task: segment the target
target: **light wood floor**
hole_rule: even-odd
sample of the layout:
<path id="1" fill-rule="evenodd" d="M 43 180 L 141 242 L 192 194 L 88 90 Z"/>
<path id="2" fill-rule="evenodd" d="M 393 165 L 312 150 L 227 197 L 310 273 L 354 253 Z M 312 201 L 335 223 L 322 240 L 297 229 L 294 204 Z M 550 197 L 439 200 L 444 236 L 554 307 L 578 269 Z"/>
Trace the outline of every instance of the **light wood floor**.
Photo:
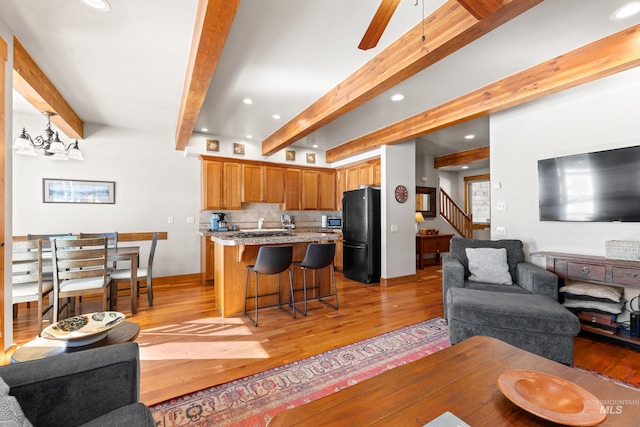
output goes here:
<path id="1" fill-rule="evenodd" d="M 147 404 L 153 404 L 187 393 L 249 375 L 428 319 L 442 316 L 441 275 L 438 267 L 430 266 L 419 272 L 417 281 L 385 288 L 377 285 L 366 285 L 345 279 L 338 272 L 340 307 L 337 311 L 317 301 L 310 302 L 308 317 L 293 319 L 277 308 L 261 309 L 259 327 L 255 328 L 241 316 L 221 320 L 215 307 L 213 288 L 196 282 L 172 283 L 168 285 L 154 285 L 154 307 L 148 308 L 146 295 L 140 296 L 138 313 L 132 316 L 127 298 L 118 298 L 118 310 L 141 326 L 141 333 L 137 340 L 141 350 L 141 400 Z M 640 386 L 640 352 L 583 337 L 577 337 L 575 349 L 575 364 Z M 36 337 L 36 309 L 19 306 L 19 316 L 14 325 L 14 341 L 18 346 Z M 86 297 L 79 307 L 82 312 L 99 311 L 99 301 Z"/>

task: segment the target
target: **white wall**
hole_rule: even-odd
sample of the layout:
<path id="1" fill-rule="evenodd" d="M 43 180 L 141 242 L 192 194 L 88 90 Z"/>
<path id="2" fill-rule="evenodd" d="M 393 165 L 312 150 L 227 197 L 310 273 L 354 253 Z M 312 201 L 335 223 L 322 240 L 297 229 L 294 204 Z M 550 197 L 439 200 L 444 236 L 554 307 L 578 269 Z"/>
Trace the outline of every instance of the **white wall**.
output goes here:
<path id="1" fill-rule="evenodd" d="M 640 121 L 638 115 L 638 103 L 640 99 L 640 69 L 634 69 L 559 93 L 525 105 L 492 115 L 490 123 L 491 135 L 491 182 L 501 182 L 502 189 L 492 189 L 492 238 L 515 238 L 524 240 L 526 253 L 537 251 L 553 251 L 604 256 L 606 240 L 640 240 L 640 223 L 599 223 L 539 222 L 537 160 L 546 158 L 636 145 L 640 145 Z M 495 211 L 497 201 L 507 201 L 507 211 Z M 495 230 L 497 226 L 506 226 L 507 236 L 496 236 Z M 543 259 L 533 259 L 537 263 L 543 263 Z"/>
<path id="2" fill-rule="evenodd" d="M 154 261 L 154 277 L 200 273 L 199 237 L 200 183 L 200 163 L 197 158 L 189 157 L 174 149 L 174 135 L 167 133 L 156 133 L 85 123 L 85 140 L 79 142 L 85 161 L 55 161 L 41 156 L 35 157 L 13 156 L 13 235 L 68 232 L 137 232 L 168 231 L 168 240 L 159 240 Z M 42 178 L 51 178 L 116 181 L 116 203 L 112 205 L 42 203 Z M 38 114 L 14 113 L 13 138 L 17 137 L 23 126 L 34 136 L 42 134 L 47 120 Z M 141 266 L 146 266 L 150 242 L 141 242 Z M 187 224 L 187 216 L 195 219 L 194 224 Z M 174 217 L 174 224 L 168 224 L 168 216 Z M 67 137 L 61 136 L 64 142 L 70 142 Z"/>
<path id="3" fill-rule="evenodd" d="M 387 279 L 415 274 L 415 252 L 415 160 L 407 162 L 407 159 L 415 159 L 415 139 L 400 144 L 381 147 L 381 212 L 382 242 L 381 277 Z M 398 203 L 395 198 L 395 188 L 399 185 L 404 185 L 409 191 L 408 201 L 404 203 Z M 391 232 L 391 226 L 398 226 L 398 232 Z"/>

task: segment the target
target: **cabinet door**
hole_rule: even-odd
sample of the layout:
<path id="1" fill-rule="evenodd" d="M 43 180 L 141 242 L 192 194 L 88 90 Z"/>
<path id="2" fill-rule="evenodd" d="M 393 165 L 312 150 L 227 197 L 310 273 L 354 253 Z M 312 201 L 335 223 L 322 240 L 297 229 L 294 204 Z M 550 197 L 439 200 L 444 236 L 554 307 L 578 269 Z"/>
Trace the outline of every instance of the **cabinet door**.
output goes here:
<path id="1" fill-rule="evenodd" d="M 347 190 L 351 190 L 358 189 L 359 185 L 359 172 L 358 167 L 355 167 L 347 169 Z"/>
<path id="2" fill-rule="evenodd" d="M 285 199 L 284 191 L 285 189 L 285 169 L 281 167 L 264 166 L 264 184 L 263 188 L 264 196 L 264 201 L 268 203 L 284 203 Z"/>
<path id="3" fill-rule="evenodd" d="M 337 181 L 336 188 L 337 186 L 336 195 L 336 210 L 342 210 L 342 202 L 343 192 L 347 190 L 347 169 L 342 169 L 337 172 Z"/>
<path id="4" fill-rule="evenodd" d="M 295 169 L 287 168 L 285 171 L 285 210 L 301 210 L 301 204 L 302 192 L 301 187 L 301 169 Z"/>
<path id="5" fill-rule="evenodd" d="M 241 164 L 238 163 L 224 162 L 223 167 L 224 182 L 223 189 L 223 208 L 229 210 L 241 208 Z"/>
<path id="6" fill-rule="evenodd" d="M 343 265 L 343 241 L 342 237 L 338 240 L 334 241 L 336 245 L 336 250 L 334 260 L 334 266 L 336 270 L 342 271 Z"/>
<path id="7" fill-rule="evenodd" d="M 202 170 L 202 210 L 214 210 L 223 208 L 223 162 L 204 160 L 201 162 Z"/>
<path id="8" fill-rule="evenodd" d="M 364 165 L 358 167 L 358 181 L 359 185 L 374 185 L 373 170 L 373 165 L 368 164 Z"/>
<path id="9" fill-rule="evenodd" d="M 241 201 L 244 202 L 259 203 L 264 201 L 263 196 L 263 183 L 264 167 L 259 165 L 243 164 L 242 167 L 242 182 Z"/>
<path id="10" fill-rule="evenodd" d="M 318 173 L 318 210 L 334 210 L 336 203 L 336 174 L 332 171 L 322 171 Z"/>
<path id="11" fill-rule="evenodd" d="M 380 186 L 381 186 L 381 163 L 380 159 L 375 160 L 372 165 L 373 169 L 373 185 Z"/>
<path id="12" fill-rule="evenodd" d="M 318 185 L 319 183 L 319 173 L 316 171 L 302 170 L 302 210 L 317 210 L 319 205 Z"/>

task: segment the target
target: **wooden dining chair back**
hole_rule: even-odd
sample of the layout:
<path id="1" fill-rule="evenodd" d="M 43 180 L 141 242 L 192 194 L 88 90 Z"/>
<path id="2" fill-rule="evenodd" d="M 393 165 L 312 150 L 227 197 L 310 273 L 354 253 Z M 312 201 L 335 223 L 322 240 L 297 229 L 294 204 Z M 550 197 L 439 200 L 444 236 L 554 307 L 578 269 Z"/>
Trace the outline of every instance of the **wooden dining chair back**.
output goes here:
<path id="1" fill-rule="evenodd" d="M 110 310 L 110 280 L 107 270 L 108 249 L 107 238 L 90 239 L 63 240 L 57 239 L 52 239 L 52 254 L 54 270 L 54 322 L 57 322 L 58 316 L 64 307 L 69 309 L 70 303 L 69 299 L 85 295 L 102 294 L 102 311 Z M 66 298 L 67 302 L 62 303 Z"/>
<path id="2" fill-rule="evenodd" d="M 146 287 L 149 307 L 153 307 L 153 297 L 152 278 L 153 262 L 159 234 L 158 232 L 154 232 L 151 243 L 149 255 L 148 263 L 146 268 L 138 268 L 136 273 L 137 281 L 146 280 Z M 112 295 L 113 303 L 117 304 L 117 295 L 120 290 L 125 290 L 130 289 L 130 284 L 132 271 L 129 269 L 118 269 L 109 274 L 112 281 Z M 129 286 L 123 287 L 118 287 L 125 282 Z M 138 284 L 138 293 L 140 288 Z"/>
<path id="3" fill-rule="evenodd" d="M 118 232 L 106 232 L 104 233 L 80 233 L 79 236 L 80 239 L 84 239 L 91 238 L 89 239 L 100 238 L 107 238 L 108 242 L 107 241 L 108 248 L 118 248 Z M 111 271 L 117 269 L 117 262 L 113 261 L 111 265 L 108 266 L 108 270 Z"/>
<path id="4" fill-rule="evenodd" d="M 12 248 L 12 292 L 13 314 L 17 318 L 18 310 L 18 304 L 25 302 L 37 302 L 38 310 L 37 323 L 38 321 L 38 332 L 42 332 L 44 315 L 50 312 L 50 319 L 53 320 L 52 311 L 53 313 L 53 282 L 50 280 L 43 280 L 42 240 L 13 241 Z"/>

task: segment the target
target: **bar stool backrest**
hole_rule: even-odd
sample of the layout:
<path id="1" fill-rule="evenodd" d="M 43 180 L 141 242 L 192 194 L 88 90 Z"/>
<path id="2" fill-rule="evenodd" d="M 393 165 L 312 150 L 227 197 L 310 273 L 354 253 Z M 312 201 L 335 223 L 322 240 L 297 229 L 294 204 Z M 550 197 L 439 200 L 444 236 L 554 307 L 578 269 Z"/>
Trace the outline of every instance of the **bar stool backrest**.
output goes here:
<path id="1" fill-rule="evenodd" d="M 314 243 L 316 244 L 309 244 L 303 261 L 299 265 L 306 268 L 313 269 L 321 269 L 330 265 L 333 261 L 335 256 L 336 244 L 334 243 L 328 243 L 320 244 Z"/>
<path id="2" fill-rule="evenodd" d="M 277 274 L 283 272 L 291 265 L 293 256 L 293 246 L 261 246 L 258 252 L 256 262 L 252 269 L 255 272 L 262 274 Z"/>

